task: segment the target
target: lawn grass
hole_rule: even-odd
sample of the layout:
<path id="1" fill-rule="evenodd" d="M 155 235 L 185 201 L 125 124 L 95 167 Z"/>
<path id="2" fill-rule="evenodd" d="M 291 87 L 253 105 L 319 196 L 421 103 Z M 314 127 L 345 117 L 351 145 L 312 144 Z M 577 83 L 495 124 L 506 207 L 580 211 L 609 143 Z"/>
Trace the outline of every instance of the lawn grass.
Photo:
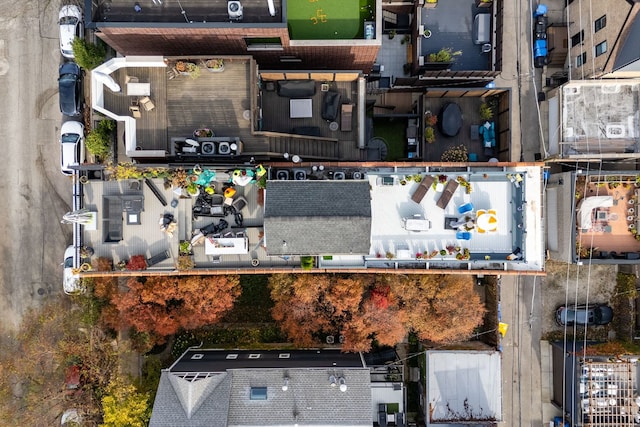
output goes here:
<path id="1" fill-rule="evenodd" d="M 385 140 L 388 151 L 386 161 L 396 161 L 400 159 L 406 158 L 405 148 L 406 144 L 405 134 L 407 125 L 406 120 L 397 119 L 375 118 L 373 125 L 373 131 L 374 137 L 379 137 Z"/>
<path id="2" fill-rule="evenodd" d="M 354 0 L 318 0 L 314 1 L 304 0 L 298 0 L 287 4 L 287 11 L 289 31 L 292 39 L 299 40 L 353 39 L 363 31 L 360 16 L 360 1 Z"/>

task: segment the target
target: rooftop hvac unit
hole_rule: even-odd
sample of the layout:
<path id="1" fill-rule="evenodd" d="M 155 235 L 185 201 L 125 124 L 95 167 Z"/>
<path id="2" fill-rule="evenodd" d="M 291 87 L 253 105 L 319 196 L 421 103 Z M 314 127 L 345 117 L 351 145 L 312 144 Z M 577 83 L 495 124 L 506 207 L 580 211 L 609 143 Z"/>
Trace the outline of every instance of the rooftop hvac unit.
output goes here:
<path id="1" fill-rule="evenodd" d="M 227 155 L 231 153 L 231 149 L 229 143 L 227 142 L 220 142 L 218 145 L 218 153 L 222 155 Z"/>

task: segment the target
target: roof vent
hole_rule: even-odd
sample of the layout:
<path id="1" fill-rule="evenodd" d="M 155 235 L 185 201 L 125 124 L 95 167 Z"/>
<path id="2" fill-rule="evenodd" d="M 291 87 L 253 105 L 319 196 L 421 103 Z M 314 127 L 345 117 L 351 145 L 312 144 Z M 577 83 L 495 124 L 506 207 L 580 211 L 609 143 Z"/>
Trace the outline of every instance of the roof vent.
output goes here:
<path id="1" fill-rule="evenodd" d="M 242 20 L 243 16 L 243 8 L 240 2 L 240 1 L 235 0 L 231 0 L 229 1 L 228 2 L 228 11 L 229 19 L 234 20 L 238 20 L 236 21 Z"/>
<path id="2" fill-rule="evenodd" d="M 345 178 L 345 173 L 340 171 L 336 172 L 334 172 L 333 177 L 334 180 L 344 180 Z"/>
<path id="3" fill-rule="evenodd" d="M 249 354 L 248 358 L 251 359 L 257 359 L 261 357 L 261 354 Z"/>
<path id="4" fill-rule="evenodd" d="M 353 179 L 362 179 L 363 177 L 363 176 L 362 172 L 358 171 L 354 171 L 353 174 Z"/>
<path id="5" fill-rule="evenodd" d="M 192 360 L 198 360 L 202 359 L 204 355 L 201 353 L 195 353 L 197 354 L 193 354 L 191 357 Z"/>
<path id="6" fill-rule="evenodd" d="M 289 178 L 289 171 L 287 170 L 278 170 L 276 173 L 276 179 L 279 180 L 288 180 Z"/>
<path id="7" fill-rule="evenodd" d="M 237 359 L 238 355 L 239 354 L 227 354 L 226 357 L 226 359 L 230 360 L 234 360 Z"/>
<path id="8" fill-rule="evenodd" d="M 339 383 L 339 388 L 341 392 L 345 392 L 347 391 L 347 387 L 345 378 L 344 377 L 340 377 L 338 381 Z"/>
<path id="9" fill-rule="evenodd" d="M 220 142 L 218 145 L 218 150 L 219 154 L 223 155 L 227 155 L 231 153 L 231 148 L 228 142 Z"/>
<path id="10" fill-rule="evenodd" d="M 331 387 L 335 387 L 337 384 L 337 380 L 335 376 L 334 375 L 330 375 L 329 379 L 330 385 Z"/>

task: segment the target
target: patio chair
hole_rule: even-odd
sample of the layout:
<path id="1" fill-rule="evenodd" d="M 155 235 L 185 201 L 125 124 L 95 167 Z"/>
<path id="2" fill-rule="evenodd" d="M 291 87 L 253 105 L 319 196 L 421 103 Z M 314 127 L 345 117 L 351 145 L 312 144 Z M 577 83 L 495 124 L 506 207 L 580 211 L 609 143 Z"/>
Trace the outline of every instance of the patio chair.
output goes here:
<path id="1" fill-rule="evenodd" d="M 473 211 L 474 207 L 474 205 L 473 204 L 469 202 L 470 203 L 466 203 L 458 207 L 458 212 L 460 215 Z"/>
<path id="2" fill-rule="evenodd" d="M 146 96 L 142 98 L 139 102 L 145 110 L 146 111 L 152 111 L 155 107 L 155 106 L 151 99 L 147 96 Z"/>
<path id="3" fill-rule="evenodd" d="M 472 235 L 470 232 L 466 231 L 459 231 L 457 232 L 456 233 L 456 239 L 461 240 L 470 240 L 472 236 Z"/>
<path id="4" fill-rule="evenodd" d="M 125 78 L 125 84 L 132 83 L 137 83 L 139 82 L 139 78 L 135 76 L 128 76 L 128 74 Z"/>
<path id="5" fill-rule="evenodd" d="M 496 210 L 492 209 L 490 209 L 486 212 L 489 214 L 493 214 L 492 215 L 496 216 L 497 214 Z"/>
<path id="6" fill-rule="evenodd" d="M 129 109 L 132 114 L 133 118 L 138 119 L 142 117 L 140 109 L 138 106 L 133 106 L 133 105 L 129 107 Z"/>

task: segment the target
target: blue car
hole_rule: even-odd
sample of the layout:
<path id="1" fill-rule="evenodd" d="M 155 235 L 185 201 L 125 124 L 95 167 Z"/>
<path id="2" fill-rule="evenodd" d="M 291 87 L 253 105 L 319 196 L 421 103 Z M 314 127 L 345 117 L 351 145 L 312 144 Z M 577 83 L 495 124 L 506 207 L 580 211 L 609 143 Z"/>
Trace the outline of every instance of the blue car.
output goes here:
<path id="1" fill-rule="evenodd" d="M 534 14 L 534 34 L 533 45 L 534 67 L 537 68 L 542 68 L 548 64 L 547 30 L 548 25 L 547 8 L 545 5 L 538 5 Z"/>
<path id="2" fill-rule="evenodd" d="M 59 68 L 59 95 L 60 109 L 63 114 L 69 116 L 80 116 L 82 112 L 82 76 L 80 67 L 75 62 L 66 62 Z"/>

